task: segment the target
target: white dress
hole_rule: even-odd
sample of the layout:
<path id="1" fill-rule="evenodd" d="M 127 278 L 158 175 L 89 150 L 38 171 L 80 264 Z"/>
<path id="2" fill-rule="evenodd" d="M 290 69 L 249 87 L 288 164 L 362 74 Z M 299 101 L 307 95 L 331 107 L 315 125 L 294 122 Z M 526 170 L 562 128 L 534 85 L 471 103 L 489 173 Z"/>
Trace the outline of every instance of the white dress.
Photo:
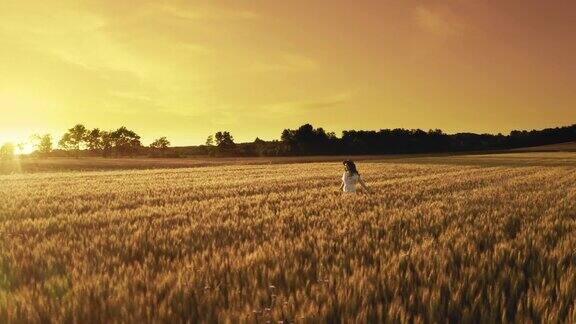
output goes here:
<path id="1" fill-rule="evenodd" d="M 356 184 L 359 182 L 360 178 L 359 174 L 355 173 L 351 173 L 347 171 L 345 172 L 344 172 L 342 177 L 343 185 L 343 191 L 346 192 L 355 192 L 356 190 Z"/>

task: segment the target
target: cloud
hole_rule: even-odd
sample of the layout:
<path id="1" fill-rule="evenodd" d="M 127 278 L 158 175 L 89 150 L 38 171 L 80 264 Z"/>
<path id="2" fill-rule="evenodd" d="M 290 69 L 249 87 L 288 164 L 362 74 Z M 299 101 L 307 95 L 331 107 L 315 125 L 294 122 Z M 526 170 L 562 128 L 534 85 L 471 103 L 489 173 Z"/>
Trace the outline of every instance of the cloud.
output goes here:
<path id="1" fill-rule="evenodd" d="M 264 110 L 271 113 L 283 113 L 287 114 L 302 113 L 306 113 L 313 110 L 326 109 L 334 109 L 342 106 L 352 101 L 356 94 L 355 92 L 348 91 L 322 97 L 307 99 L 309 100 L 299 100 L 287 101 L 263 106 Z"/>
<path id="2" fill-rule="evenodd" d="M 431 7 L 420 5 L 415 8 L 414 17 L 417 24 L 420 28 L 432 34 L 442 37 L 451 37 L 461 35 L 468 30 L 468 25 L 463 22 L 453 10 L 448 7 Z"/>
<path id="3" fill-rule="evenodd" d="M 184 42 L 180 44 L 181 48 L 195 54 L 206 55 L 214 52 L 214 50 L 205 45 L 195 43 Z"/>
<path id="4" fill-rule="evenodd" d="M 274 61 L 262 62 L 256 62 L 248 66 L 246 70 L 253 72 L 298 72 L 315 70 L 319 68 L 319 64 L 314 60 L 303 55 L 292 53 L 285 53 L 287 52 L 278 54 Z"/>
<path id="5" fill-rule="evenodd" d="M 333 95 L 301 103 L 297 105 L 298 108 L 303 110 L 330 109 L 334 108 L 339 107 L 347 103 L 351 102 L 355 95 L 355 92 L 344 92 Z"/>
<path id="6" fill-rule="evenodd" d="M 285 53 L 281 56 L 282 62 L 283 60 L 283 65 L 289 69 L 296 70 L 313 70 L 318 68 L 318 63 L 310 58 L 305 56 L 291 53 Z"/>
<path id="7" fill-rule="evenodd" d="M 100 71 L 119 71 L 128 72 L 141 77 L 147 74 L 143 64 L 137 58 L 126 51 L 123 45 L 113 41 L 103 32 L 103 28 L 107 26 L 109 22 L 107 18 L 75 7 L 73 3 L 68 3 L 68 6 L 61 4 L 52 8 L 40 2 L 34 5 L 24 5 L 0 7 L 0 37 L 6 34 L 15 36 L 5 44 L 3 49 L 14 51 L 18 50 L 42 56 L 50 57 L 65 64 L 74 65 L 85 70 Z M 50 15 L 41 14 L 50 10 Z"/>
<path id="8" fill-rule="evenodd" d="M 248 10 L 220 9 L 218 11 L 207 8 L 193 7 L 177 6 L 173 4 L 160 4 L 157 9 L 164 13 L 181 19 L 192 20 L 213 20 L 220 21 L 224 20 L 229 21 L 240 20 L 238 21 L 247 20 L 254 20 L 260 17 L 257 13 Z"/>

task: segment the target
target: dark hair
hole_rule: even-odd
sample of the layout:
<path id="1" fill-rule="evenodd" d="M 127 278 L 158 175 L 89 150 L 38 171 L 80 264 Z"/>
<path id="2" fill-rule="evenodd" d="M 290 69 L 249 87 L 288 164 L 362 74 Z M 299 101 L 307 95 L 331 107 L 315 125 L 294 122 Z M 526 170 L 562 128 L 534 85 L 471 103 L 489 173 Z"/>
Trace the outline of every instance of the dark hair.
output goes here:
<path id="1" fill-rule="evenodd" d="M 359 173 L 356 168 L 356 166 L 354 162 L 350 160 L 346 160 L 342 163 L 348 168 L 346 169 L 352 173 L 355 173 L 359 175 Z"/>

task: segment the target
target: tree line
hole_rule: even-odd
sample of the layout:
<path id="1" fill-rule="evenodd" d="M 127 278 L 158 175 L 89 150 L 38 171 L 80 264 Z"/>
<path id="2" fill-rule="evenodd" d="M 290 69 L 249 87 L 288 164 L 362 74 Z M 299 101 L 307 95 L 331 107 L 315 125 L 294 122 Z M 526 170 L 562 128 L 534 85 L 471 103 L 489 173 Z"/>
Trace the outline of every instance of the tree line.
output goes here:
<path id="1" fill-rule="evenodd" d="M 250 144 L 244 151 L 250 151 L 254 155 L 345 155 L 390 154 L 435 153 L 448 152 L 501 150 L 576 141 L 576 125 L 528 131 L 513 131 L 508 135 L 479 134 L 469 133 L 446 134 L 440 129 L 426 131 L 419 129 L 383 129 L 376 131 L 354 130 L 343 131 L 341 136 L 337 137 L 334 132 L 327 132 L 322 128 L 315 128 L 309 124 L 305 124 L 296 129 L 286 129 L 282 132 L 280 141 L 265 142 L 257 140 Z"/>
<path id="2" fill-rule="evenodd" d="M 87 129 L 83 124 L 78 124 L 66 131 L 58 143 L 59 148 L 65 151 L 73 151 L 77 156 L 83 148 L 93 153 L 98 153 L 105 157 L 112 156 L 131 155 L 135 155 L 142 146 L 141 137 L 133 131 L 123 126 L 113 131 L 104 131 L 97 128 L 91 129 Z"/>
<path id="3" fill-rule="evenodd" d="M 266 141 L 256 138 L 253 142 L 236 144 L 231 140 L 221 140 L 217 143 L 213 143 L 214 138 L 210 136 L 205 145 L 197 146 L 174 148 L 174 151 L 181 155 L 266 156 L 342 155 L 397 154 L 431 153 L 501 150 L 576 141 L 576 125 L 527 131 L 512 131 L 509 135 L 464 133 L 448 134 L 439 129 L 425 131 L 420 129 L 382 129 L 377 131 L 351 130 L 343 131 L 339 138 L 334 132 L 327 132 L 321 127 L 315 128 L 310 124 L 305 124 L 296 129 L 284 129 L 279 140 Z"/>
<path id="4" fill-rule="evenodd" d="M 399 154 L 499 150 L 576 141 L 576 124 L 564 127 L 548 128 L 541 130 L 522 131 L 514 130 L 509 135 L 464 133 L 448 134 L 439 129 L 425 131 L 420 129 L 382 129 L 377 131 L 355 130 L 345 130 L 339 138 L 334 132 L 327 132 L 321 127 L 315 128 L 310 124 L 305 124 L 296 129 L 283 129 L 279 140 L 265 141 L 258 138 L 248 143 L 235 143 L 232 134 L 227 131 L 219 131 L 207 138 L 204 145 L 180 147 L 171 147 L 170 141 L 165 137 L 158 138 L 146 147 L 142 145 L 141 138 L 136 132 L 123 126 L 115 130 L 106 131 L 96 128 L 90 129 L 82 124 L 77 124 L 65 132 L 58 142 L 58 148 L 54 148 L 51 135 L 34 135 L 32 139 L 36 155 L 45 156 L 77 156 L 97 155 L 105 157 L 136 156 L 151 156 L 174 157 L 194 155 L 217 156 L 288 156 L 313 155 Z M 0 157 L 12 156 L 19 146 L 6 143 L 0 147 Z"/>

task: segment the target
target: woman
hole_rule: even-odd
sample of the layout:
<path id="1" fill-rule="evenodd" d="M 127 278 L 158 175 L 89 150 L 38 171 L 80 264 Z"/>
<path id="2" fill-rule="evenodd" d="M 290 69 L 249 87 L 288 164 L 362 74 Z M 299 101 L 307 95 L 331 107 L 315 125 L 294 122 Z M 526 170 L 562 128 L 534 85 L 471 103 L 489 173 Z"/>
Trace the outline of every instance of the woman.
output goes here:
<path id="1" fill-rule="evenodd" d="M 340 189 L 344 192 L 349 192 L 356 193 L 356 183 L 360 183 L 363 188 L 365 192 L 370 192 L 370 191 L 361 178 L 359 174 L 353 161 L 347 160 L 342 162 L 345 168 L 345 171 L 342 177 L 342 183 Z"/>

